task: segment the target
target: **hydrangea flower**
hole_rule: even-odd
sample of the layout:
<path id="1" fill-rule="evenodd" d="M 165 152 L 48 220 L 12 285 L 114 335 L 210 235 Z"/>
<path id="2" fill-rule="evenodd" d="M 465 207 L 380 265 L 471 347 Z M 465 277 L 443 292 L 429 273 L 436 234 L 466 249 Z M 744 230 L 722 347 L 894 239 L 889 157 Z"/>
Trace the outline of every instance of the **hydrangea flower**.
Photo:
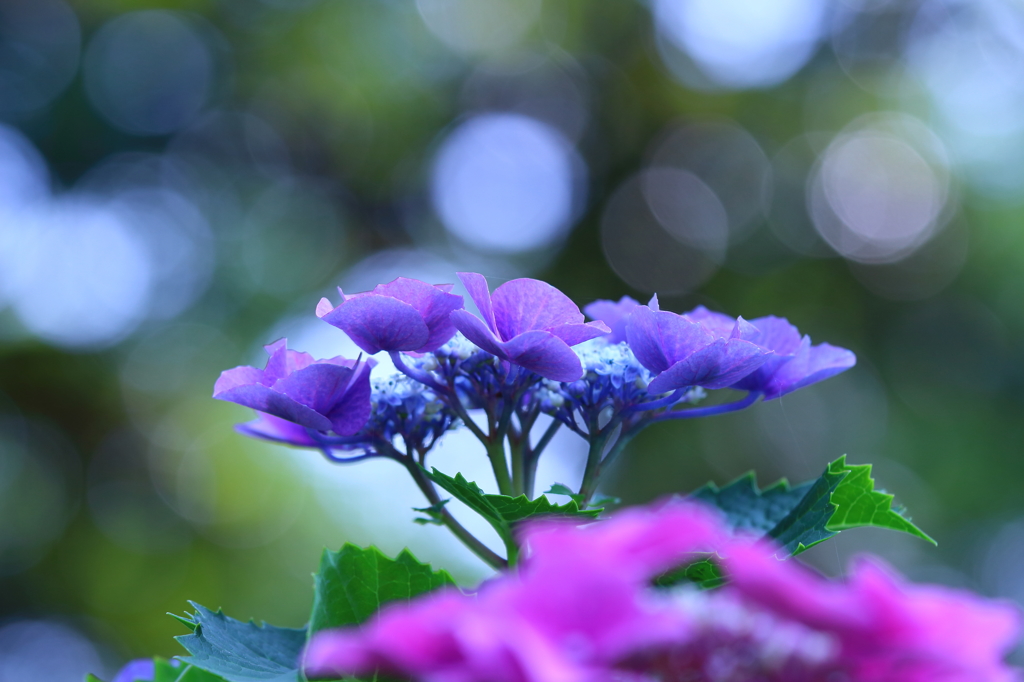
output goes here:
<path id="1" fill-rule="evenodd" d="M 626 343 L 605 342 L 606 336 L 580 344 L 574 348 L 584 368 L 584 376 L 580 380 L 565 384 L 548 380 L 543 382 L 536 395 L 541 410 L 557 418 L 571 427 L 575 422 L 572 412 L 577 411 L 585 423 L 602 421 L 598 416 L 615 414 L 642 404 L 653 399 L 647 388 L 653 377 L 652 373 L 639 362 Z M 697 386 L 672 403 L 696 403 L 706 396 L 704 391 Z"/>
<path id="2" fill-rule="evenodd" d="M 774 399 L 798 389 L 831 377 L 856 365 L 856 357 L 851 351 L 824 343 L 812 347 L 809 335 L 801 336 L 797 328 L 785 319 L 774 316 L 753 319 L 741 332 L 742 338 L 766 349 L 773 351 L 774 355 L 754 371 L 736 383 L 735 388 L 762 393 L 766 400 Z M 700 324 L 720 338 L 727 338 L 732 332 L 735 321 L 725 315 L 710 311 L 701 306 L 683 315 L 688 319 Z"/>
<path id="3" fill-rule="evenodd" d="M 314 430 L 326 432 L 332 430 L 343 437 L 359 432 L 371 415 L 369 375 L 373 361 L 360 362 L 339 357 L 316 361 L 308 354 L 287 349 L 287 339 L 282 339 L 265 347 L 270 356 L 264 370 L 249 366 L 242 366 L 222 372 L 214 387 L 213 398 L 237 403 Z"/>
<path id="4" fill-rule="evenodd" d="M 409 450 L 424 453 L 448 430 L 456 423 L 457 418 L 445 404 L 439 400 L 431 389 L 402 374 L 395 374 L 390 376 L 372 380 L 372 414 L 363 431 L 390 444 L 399 436 Z"/>
<path id="5" fill-rule="evenodd" d="M 475 273 L 457 273 L 482 315 L 481 319 L 464 310 L 451 312 L 452 323 L 476 346 L 500 359 L 534 372 L 545 378 L 560 381 L 576 381 L 584 372 L 578 358 L 570 347 L 593 338 L 610 333 L 610 329 L 602 322 L 585 323 L 583 314 L 569 298 L 553 286 L 535 279 L 515 279 L 501 285 L 491 293 L 483 276 Z"/>
<path id="6" fill-rule="evenodd" d="M 682 315 L 659 310 L 656 295 L 648 306 L 636 306 L 626 320 L 626 332 L 630 347 L 640 362 L 657 376 L 649 384 L 649 391 L 653 394 L 663 393 L 686 387 L 697 386 L 712 389 L 724 388 L 732 385 L 758 368 L 769 360 L 773 352 L 746 339 L 753 333 L 752 326 L 741 318 L 734 320 L 728 333 L 718 325 L 711 326 Z"/>
<path id="7" fill-rule="evenodd" d="M 152 659 L 137 659 L 131 661 L 124 665 L 113 679 L 112 682 L 151 682 L 155 674 L 155 665 Z M 174 660 L 171 665 L 178 666 L 178 661 Z"/>
<path id="8" fill-rule="evenodd" d="M 400 277 L 389 283 L 378 285 L 371 291 L 348 296 L 339 288 L 342 301 L 336 308 L 324 297 L 317 307 L 317 316 L 343 331 L 364 351 L 372 355 L 380 351 L 428 352 L 437 349 L 454 335 L 455 327 L 449 318 L 451 312 L 463 308 L 463 297 L 450 293 L 452 284 L 431 285 L 418 280 Z"/>
<path id="9" fill-rule="evenodd" d="M 1020 618 L 1016 608 L 945 588 L 909 586 L 870 563 L 857 563 L 848 583 L 834 583 L 793 562 L 774 559 L 774 547 L 729 535 L 712 512 L 688 502 L 673 501 L 659 507 L 626 510 L 601 523 L 583 527 L 543 522 L 528 527 L 523 536 L 530 553 L 517 574 L 507 574 L 486 583 L 474 597 L 448 590 L 388 608 L 363 628 L 323 632 L 314 637 L 305 654 L 309 675 L 370 675 L 376 670 L 425 682 L 607 682 L 626 679 L 692 680 L 698 682 L 1009 682 L 1020 677 L 1002 659 L 1019 634 Z M 668 590 L 652 587 L 653 577 L 713 550 L 730 582 L 713 592 L 684 587 Z"/>
<path id="10" fill-rule="evenodd" d="M 629 313 L 641 303 L 631 297 L 623 296 L 618 302 L 602 299 L 596 300 L 584 307 L 583 311 L 589 318 L 605 323 L 611 330 L 611 334 L 605 337 L 608 342 L 614 344 L 626 341 L 625 324 Z"/>

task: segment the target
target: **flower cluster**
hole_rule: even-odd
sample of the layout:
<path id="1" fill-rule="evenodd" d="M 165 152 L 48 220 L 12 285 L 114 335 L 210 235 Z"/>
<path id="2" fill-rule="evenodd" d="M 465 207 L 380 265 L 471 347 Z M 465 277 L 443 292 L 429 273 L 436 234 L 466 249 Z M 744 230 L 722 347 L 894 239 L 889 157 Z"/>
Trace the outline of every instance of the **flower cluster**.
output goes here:
<path id="1" fill-rule="evenodd" d="M 384 611 L 364 628 L 321 632 L 311 642 L 306 653 L 307 674 L 325 676 L 367 676 L 377 671 L 427 682 L 593 682 L 627 679 L 708 682 L 1011 682 L 1020 674 L 1002 661 L 1020 631 L 1020 616 L 1015 608 L 944 588 L 911 586 L 877 563 L 861 561 L 854 564 L 845 583 L 831 582 L 794 562 L 775 559 L 775 547 L 729 534 L 710 511 L 687 502 L 672 501 L 655 508 L 626 510 L 597 525 L 581 527 L 542 521 L 526 528 L 523 539 L 530 552 L 517 574 L 505 574 L 483 585 L 476 596 L 450 589 Z M 686 585 L 667 589 L 654 586 L 654 578 L 712 551 L 729 582 L 713 592 Z"/>
<path id="2" fill-rule="evenodd" d="M 482 274 L 457 273 L 480 315 L 469 312 L 451 284 L 433 285 L 404 277 L 352 296 L 340 290 L 338 306 L 323 298 L 317 308 L 317 316 L 346 333 L 366 354 L 388 353 L 398 374 L 370 379 L 373 360 L 318 359 L 287 349 L 284 339 L 266 347 L 271 356 L 265 368 L 240 367 L 224 372 L 216 384 L 213 397 L 255 408 L 258 418 L 237 428 L 245 435 L 320 450 L 332 461 L 350 462 L 381 455 L 404 463 L 430 498 L 424 471 L 427 453 L 448 429 L 462 424 L 484 444 L 501 494 L 532 496 L 538 458 L 558 428 L 566 427 L 589 441 L 589 453 L 577 501 L 586 508 L 609 465 L 640 430 L 657 421 L 711 416 L 745 408 L 762 398 L 770 400 L 848 369 L 856 362 L 852 352 L 825 344 L 813 345 L 783 318 L 767 317 L 748 321 L 699 308 L 682 315 L 660 310 L 656 296 L 645 306 L 627 296 L 618 301 L 596 301 L 585 307 L 590 323 L 574 302 L 552 285 L 533 279 L 514 279 L 490 290 Z M 728 388 L 748 392 L 745 398 L 696 407 L 709 390 Z M 543 414 L 554 419 L 535 443 L 533 428 Z M 481 410 L 482 419 L 468 415 Z"/>

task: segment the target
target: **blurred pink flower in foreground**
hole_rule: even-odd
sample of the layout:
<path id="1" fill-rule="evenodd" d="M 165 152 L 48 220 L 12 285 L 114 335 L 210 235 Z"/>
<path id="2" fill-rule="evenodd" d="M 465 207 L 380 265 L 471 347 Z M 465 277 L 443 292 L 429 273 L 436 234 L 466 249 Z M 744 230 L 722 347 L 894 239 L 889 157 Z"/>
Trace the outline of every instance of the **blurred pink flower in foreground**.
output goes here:
<path id="1" fill-rule="evenodd" d="M 607 521 L 582 528 L 542 521 L 527 527 L 524 537 L 530 553 L 517 574 L 503 575 L 485 584 L 475 597 L 450 590 L 432 594 L 409 605 L 390 607 L 363 628 L 322 632 L 313 638 L 305 657 L 310 676 L 366 675 L 376 671 L 431 682 L 594 682 L 632 680 L 683 682 L 1007 682 L 1022 678 L 1002 660 L 1019 635 L 1020 618 L 1016 608 L 943 587 L 909 585 L 873 561 L 857 561 L 844 584 L 827 580 L 792 560 L 778 561 L 773 546 L 728 535 L 713 512 L 688 502 L 673 501 L 656 506 L 620 512 Z M 694 587 L 654 588 L 653 578 L 713 551 L 729 582 L 722 588 L 705 592 Z"/>

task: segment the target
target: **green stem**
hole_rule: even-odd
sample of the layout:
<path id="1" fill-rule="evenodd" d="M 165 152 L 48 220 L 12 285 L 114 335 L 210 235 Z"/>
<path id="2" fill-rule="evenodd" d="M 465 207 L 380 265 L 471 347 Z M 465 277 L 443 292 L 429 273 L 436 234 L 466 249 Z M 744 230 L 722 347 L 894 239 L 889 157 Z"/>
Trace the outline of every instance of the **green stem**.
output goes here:
<path id="1" fill-rule="evenodd" d="M 514 492 L 512 480 L 510 476 L 504 446 L 504 439 L 496 438 L 485 443 L 488 459 L 489 459 L 493 470 L 500 494 L 513 496 Z"/>
<path id="2" fill-rule="evenodd" d="M 525 469 L 523 489 L 526 494 L 532 499 L 535 486 L 536 474 L 540 456 L 563 424 L 557 419 L 553 419 L 536 445 L 525 453 L 524 457 L 525 461 Z"/>
<path id="3" fill-rule="evenodd" d="M 606 429 L 595 432 L 591 431 L 587 460 L 582 483 L 579 492 L 582 497 L 580 505 L 581 509 L 585 509 L 596 491 L 599 480 L 599 474 L 601 459 L 605 449 L 610 430 Z"/>
<path id="4" fill-rule="evenodd" d="M 526 493 L 525 487 L 526 481 L 526 439 L 528 439 L 528 434 L 518 439 L 513 439 L 510 433 L 509 440 L 509 445 L 512 467 L 512 475 L 511 482 L 513 491 L 513 495 L 518 496 Z"/>
<path id="5" fill-rule="evenodd" d="M 588 469 L 585 473 L 584 483 L 579 494 L 584 495 L 580 508 L 586 508 L 597 489 L 601 478 L 611 463 L 617 458 L 632 439 L 642 430 L 643 426 L 639 428 L 635 427 L 627 431 L 622 432 L 603 458 L 598 461 L 591 473 L 590 468 L 589 454 L 588 458 Z M 591 474 L 588 480 L 587 473 Z"/>
<path id="6" fill-rule="evenodd" d="M 442 506 L 439 510 L 438 514 L 441 520 L 460 541 L 482 560 L 493 568 L 500 570 L 508 568 L 508 562 L 490 549 L 466 529 Z M 427 477 L 423 469 L 410 458 L 403 457 L 402 461 L 418 486 L 432 506 L 440 504 L 441 499 L 432 483 Z"/>

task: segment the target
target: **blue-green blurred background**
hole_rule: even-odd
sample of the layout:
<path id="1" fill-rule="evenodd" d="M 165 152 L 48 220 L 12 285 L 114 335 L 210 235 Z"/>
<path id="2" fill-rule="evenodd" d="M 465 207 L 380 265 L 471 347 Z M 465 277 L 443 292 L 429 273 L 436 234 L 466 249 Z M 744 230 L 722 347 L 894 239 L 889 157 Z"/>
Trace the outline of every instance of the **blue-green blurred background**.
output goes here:
<path id="1" fill-rule="evenodd" d="M 351 541 L 395 552 L 405 545 L 471 584 L 487 573 L 442 530 L 412 524 L 416 490 L 387 462 L 333 468 L 315 454 L 245 440 L 230 429 L 248 411 L 208 397 L 220 369 L 262 361 L 260 345 L 288 335 L 293 346 L 324 357 L 352 350 L 341 333 L 314 318 L 316 301 L 339 285 L 354 293 L 402 274 L 443 283 L 468 268 L 499 282 L 519 275 L 545 278 L 583 304 L 595 298 L 660 294 L 663 308 L 681 311 L 700 303 L 746 317 L 783 314 L 814 338 L 855 349 L 860 364 L 837 379 L 736 415 L 651 429 L 630 448 L 605 490 L 633 504 L 756 468 L 761 481 L 810 478 L 838 455 L 875 464 L 877 477 L 939 542 L 939 548 L 884 532 L 852 532 L 810 553 L 819 569 L 837 575 L 852 552 L 874 550 L 912 576 L 1024 601 L 1024 398 L 1024 8 L 1013 0 L 1 0 L 0 21 L 0 680 L 77 681 L 86 669 L 107 675 L 129 656 L 176 653 L 180 625 L 163 613 L 187 609 L 186 599 L 287 626 L 305 622 L 319 549 Z M 454 434 L 434 463 L 484 477 L 481 458 L 464 434 Z M 548 454 L 546 477 L 571 483 L 579 476 L 580 446 L 567 435 Z"/>

